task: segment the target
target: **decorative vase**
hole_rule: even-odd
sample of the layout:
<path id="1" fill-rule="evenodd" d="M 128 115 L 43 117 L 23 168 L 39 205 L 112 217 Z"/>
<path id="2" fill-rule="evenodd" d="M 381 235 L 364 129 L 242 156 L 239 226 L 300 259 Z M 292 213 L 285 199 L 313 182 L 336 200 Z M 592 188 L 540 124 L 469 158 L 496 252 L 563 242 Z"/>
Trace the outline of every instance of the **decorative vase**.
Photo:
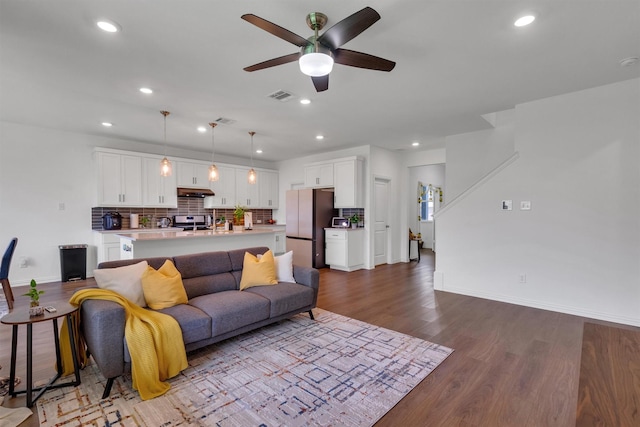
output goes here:
<path id="1" fill-rule="evenodd" d="M 29 309 L 29 313 L 30 317 L 39 316 L 44 314 L 44 307 L 40 306 L 38 302 L 36 302 L 32 301 Z"/>
<path id="2" fill-rule="evenodd" d="M 351 223 L 351 225 L 352 229 L 356 229 L 358 227 L 358 223 Z"/>

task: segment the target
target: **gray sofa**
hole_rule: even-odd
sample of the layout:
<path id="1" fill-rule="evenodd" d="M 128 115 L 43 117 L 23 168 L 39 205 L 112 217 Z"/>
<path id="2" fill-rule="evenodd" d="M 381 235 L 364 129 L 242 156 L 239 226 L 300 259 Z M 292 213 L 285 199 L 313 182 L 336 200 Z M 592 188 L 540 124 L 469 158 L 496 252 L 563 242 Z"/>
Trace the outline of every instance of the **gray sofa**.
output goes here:
<path id="1" fill-rule="evenodd" d="M 187 304 L 182 304 L 160 310 L 176 319 L 181 328 L 186 351 L 191 351 L 281 320 L 302 312 L 308 312 L 313 320 L 312 308 L 316 306 L 319 282 L 319 272 L 315 269 L 293 265 L 293 272 L 296 283 L 281 282 L 276 285 L 252 287 L 239 292 L 245 251 L 257 256 L 267 251 L 265 246 L 238 250 L 211 252 L 170 257 L 182 275 L 183 283 L 189 300 Z M 83 301 L 81 309 L 81 326 L 88 349 L 102 373 L 108 379 L 102 398 L 108 397 L 115 378 L 130 371 L 130 358 L 124 337 L 125 319 L 124 309 L 115 302 L 95 299 Z M 97 268 L 113 268 L 137 263 L 144 259 L 103 262 Z M 166 257 L 145 259 L 149 265 L 157 269 L 166 261 Z"/>

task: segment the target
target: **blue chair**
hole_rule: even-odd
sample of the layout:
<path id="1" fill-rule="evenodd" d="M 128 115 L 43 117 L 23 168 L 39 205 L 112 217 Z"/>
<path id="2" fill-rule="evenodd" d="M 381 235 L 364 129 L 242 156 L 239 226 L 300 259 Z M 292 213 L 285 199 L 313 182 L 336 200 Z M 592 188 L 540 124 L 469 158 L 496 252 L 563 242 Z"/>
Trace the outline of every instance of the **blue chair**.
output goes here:
<path id="1" fill-rule="evenodd" d="M 17 244 L 18 238 L 13 238 L 10 243 L 5 252 L 3 256 L 0 271 L 0 280 L 7 302 L 9 310 L 13 310 L 14 301 L 14 297 L 11 288 L 8 276 L 11 262 L 14 251 Z"/>

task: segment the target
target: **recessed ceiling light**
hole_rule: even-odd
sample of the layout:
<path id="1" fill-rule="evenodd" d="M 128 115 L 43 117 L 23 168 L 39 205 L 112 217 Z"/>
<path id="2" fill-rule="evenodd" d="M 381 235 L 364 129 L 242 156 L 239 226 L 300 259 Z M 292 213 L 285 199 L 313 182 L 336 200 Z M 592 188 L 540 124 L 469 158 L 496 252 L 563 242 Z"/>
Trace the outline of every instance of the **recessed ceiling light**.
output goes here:
<path id="1" fill-rule="evenodd" d="M 113 123 L 107 122 L 102 122 L 101 124 L 105 127 L 112 127 L 113 125 Z"/>
<path id="2" fill-rule="evenodd" d="M 304 98 L 299 101 L 299 102 L 304 105 L 307 105 L 311 103 L 311 100 L 306 98 Z"/>
<path id="3" fill-rule="evenodd" d="M 640 59 L 639 57 L 629 57 L 623 59 L 619 62 L 620 64 L 620 66 L 625 67 L 631 66 L 637 64 Z"/>
<path id="4" fill-rule="evenodd" d="M 199 132 L 203 133 L 207 131 L 207 130 L 204 126 L 200 126 L 197 128 L 198 132 Z"/>
<path id="5" fill-rule="evenodd" d="M 116 23 L 112 21 L 103 19 L 97 21 L 96 24 L 100 29 L 106 32 L 113 33 L 120 31 L 121 27 Z"/>
<path id="6" fill-rule="evenodd" d="M 263 152 L 263 150 L 261 149 L 257 149 L 256 152 L 258 154 L 262 154 Z"/>
<path id="7" fill-rule="evenodd" d="M 413 142 L 412 145 L 413 146 L 415 147 L 420 145 L 420 143 L 418 142 Z"/>
<path id="8" fill-rule="evenodd" d="M 139 89 L 140 91 L 141 92 L 145 94 L 152 94 L 153 92 L 153 90 L 149 88 L 143 87 Z"/>
<path id="9" fill-rule="evenodd" d="M 324 136 L 322 135 L 317 135 L 316 138 L 318 140 L 323 140 L 324 138 Z"/>
<path id="10" fill-rule="evenodd" d="M 532 23 L 536 19 L 534 15 L 526 15 L 519 18 L 514 22 L 514 26 L 519 27 L 526 26 Z"/>

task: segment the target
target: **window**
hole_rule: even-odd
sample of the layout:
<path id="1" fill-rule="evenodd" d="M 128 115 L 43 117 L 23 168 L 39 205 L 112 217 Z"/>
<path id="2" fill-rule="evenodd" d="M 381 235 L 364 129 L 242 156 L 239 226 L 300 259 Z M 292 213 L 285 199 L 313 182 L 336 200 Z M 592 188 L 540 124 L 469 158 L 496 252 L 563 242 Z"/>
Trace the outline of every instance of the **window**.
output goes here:
<path id="1" fill-rule="evenodd" d="M 435 189 L 430 185 L 428 186 L 423 186 L 421 192 L 420 215 L 420 220 L 424 222 L 427 221 L 433 221 L 434 205 L 434 197 Z"/>

